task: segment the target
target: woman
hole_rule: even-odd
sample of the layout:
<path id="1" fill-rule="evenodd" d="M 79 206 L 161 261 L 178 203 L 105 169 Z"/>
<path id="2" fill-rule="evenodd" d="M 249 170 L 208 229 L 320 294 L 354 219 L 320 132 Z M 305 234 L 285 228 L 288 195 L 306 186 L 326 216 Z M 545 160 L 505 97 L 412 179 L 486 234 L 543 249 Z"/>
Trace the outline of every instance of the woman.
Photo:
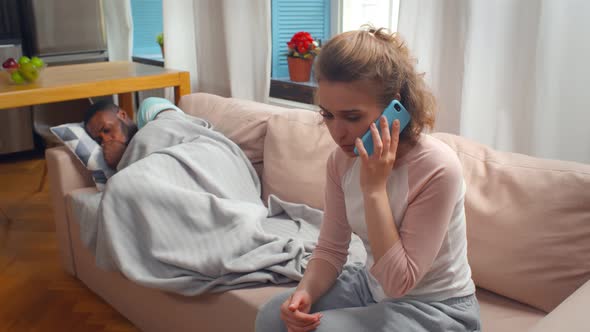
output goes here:
<path id="1" fill-rule="evenodd" d="M 467 257 L 464 205 L 465 188 L 461 166 L 454 152 L 445 144 L 421 132 L 434 124 L 435 100 L 415 66 L 408 50 L 397 35 L 370 28 L 363 30 L 346 32 L 332 38 L 323 48 L 316 67 L 320 111 L 332 137 L 339 146 L 328 159 L 324 218 L 317 246 L 303 278 L 296 289 L 275 297 L 260 310 L 256 323 L 257 331 L 477 331 L 480 327 L 479 309 Z M 399 121 L 395 120 L 391 128 L 381 113 L 393 99 L 398 99 L 411 115 L 410 122 L 400 135 Z M 368 256 L 365 266 L 344 266 L 352 231 L 364 241 Z M 360 139 L 369 127 L 375 144 L 374 153 L 369 156 Z M 377 118 L 381 129 L 381 136 L 373 123 Z M 359 152 L 358 158 L 354 151 L 355 146 Z"/>

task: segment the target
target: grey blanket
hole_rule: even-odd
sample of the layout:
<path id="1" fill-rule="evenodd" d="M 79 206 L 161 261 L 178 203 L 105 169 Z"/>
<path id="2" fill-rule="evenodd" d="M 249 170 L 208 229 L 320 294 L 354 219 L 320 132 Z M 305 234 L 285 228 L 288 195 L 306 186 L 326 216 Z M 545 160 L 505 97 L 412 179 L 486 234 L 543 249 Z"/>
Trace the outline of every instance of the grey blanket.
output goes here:
<path id="1" fill-rule="evenodd" d="M 146 286 L 187 295 L 195 295 L 210 291 L 220 291 L 264 283 L 280 284 L 300 279 L 316 242 L 322 212 L 306 206 L 283 202 L 274 197 L 269 200 L 267 209 L 260 199 L 260 182 L 251 164 L 239 147 L 222 135 L 212 130 L 201 120 L 175 112 L 167 112 L 139 131 L 129 145 L 115 175 L 109 180 L 100 200 L 94 196 L 91 201 L 100 202 L 97 210 L 77 208 L 79 220 L 97 219 L 96 223 L 81 221 L 81 238 L 95 255 L 97 264 L 102 268 L 119 270 L 129 279 Z M 364 250 L 359 238 L 353 238 L 349 262 L 364 262 Z"/>

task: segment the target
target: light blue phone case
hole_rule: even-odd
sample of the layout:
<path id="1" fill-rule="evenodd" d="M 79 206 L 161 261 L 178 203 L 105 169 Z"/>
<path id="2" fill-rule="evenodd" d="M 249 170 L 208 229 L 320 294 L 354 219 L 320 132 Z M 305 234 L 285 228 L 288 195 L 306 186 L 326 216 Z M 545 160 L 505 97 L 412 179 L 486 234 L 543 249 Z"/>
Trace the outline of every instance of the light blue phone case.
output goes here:
<path id="1" fill-rule="evenodd" d="M 409 122 L 411 117 L 407 110 L 405 108 L 398 100 L 394 99 L 385 109 L 382 114 L 386 117 L 389 125 L 390 131 L 391 132 L 393 121 L 397 119 L 400 121 L 400 134 L 405 128 Z M 362 140 L 363 144 L 369 156 L 373 154 L 374 146 L 372 135 L 370 129 L 363 135 Z M 381 129 L 379 123 L 379 118 L 375 122 L 380 135 L 381 133 Z M 358 156 L 359 154 L 357 148 L 355 146 L 354 153 Z"/>

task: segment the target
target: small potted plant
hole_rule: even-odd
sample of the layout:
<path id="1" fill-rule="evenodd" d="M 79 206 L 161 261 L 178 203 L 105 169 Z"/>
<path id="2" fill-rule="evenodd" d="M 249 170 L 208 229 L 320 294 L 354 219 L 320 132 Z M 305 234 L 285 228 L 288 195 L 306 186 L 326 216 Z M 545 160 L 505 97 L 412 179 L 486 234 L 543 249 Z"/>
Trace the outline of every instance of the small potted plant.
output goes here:
<path id="1" fill-rule="evenodd" d="M 313 39 L 310 33 L 303 31 L 295 33 L 289 42 L 287 42 L 288 48 L 287 60 L 288 60 L 289 75 L 291 80 L 297 82 L 306 82 L 310 80 L 312 64 L 315 57 L 319 52 L 320 48 L 317 41 Z"/>
<path id="2" fill-rule="evenodd" d="M 160 47 L 162 53 L 162 57 L 165 57 L 164 44 L 164 38 L 163 33 L 159 33 L 156 38 L 156 41 Z"/>

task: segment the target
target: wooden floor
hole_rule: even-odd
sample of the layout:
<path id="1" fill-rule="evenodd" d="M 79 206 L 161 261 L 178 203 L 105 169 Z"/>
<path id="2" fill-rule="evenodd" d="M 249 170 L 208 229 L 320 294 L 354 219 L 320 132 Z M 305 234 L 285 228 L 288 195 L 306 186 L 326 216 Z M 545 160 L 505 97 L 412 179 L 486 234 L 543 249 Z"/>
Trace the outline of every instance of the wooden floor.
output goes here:
<path id="1" fill-rule="evenodd" d="M 139 331 L 134 326 L 76 279 L 68 274 L 61 268 L 53 220 L 53 212 L 50 205 L 43 155 L 37 152 L 7 157 L 0 157 L 0 332 L 45 331 L 79 331 L 83 332 L 106 331 L 114 332 Z"/>

